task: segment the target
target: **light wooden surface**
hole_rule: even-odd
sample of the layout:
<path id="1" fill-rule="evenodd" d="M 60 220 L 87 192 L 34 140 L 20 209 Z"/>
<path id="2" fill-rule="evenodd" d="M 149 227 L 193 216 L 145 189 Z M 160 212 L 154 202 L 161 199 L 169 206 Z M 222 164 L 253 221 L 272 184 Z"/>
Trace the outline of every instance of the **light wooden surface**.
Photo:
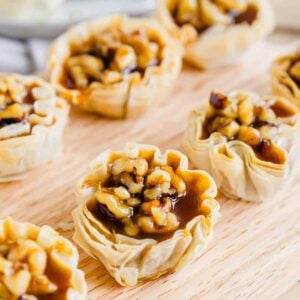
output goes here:
<path id="1" fill-rule="evenodd" d="M 278 300 L 298 300 L 300 297 L 300 283 L 299 281 L 294 285 L 286 292 L 279 297 Z"/>
<path id="2" fill-rule="evenodd" d="M 23 181 L 0 185 L 0 217 L 10 215 L 18 220 L 34 222 L 39 225 L 48 224 L 59 229 L 59 223 L 71 220 L 71 212 L 76 206 L 74 187 L 79 178 L 83 175 L 90 161 L 106 148 L 121 149 L 127 141 L 155 144 L 163 149 L 172 148 L 182 149 L 182 138 L 187 122 L 189 111 L 209 95 L 211 89 L 216 88 L 224 92 L 237 88 L 249 88 L 264 94 L 270 93 L 268 68 L 274 57 L 292 49 L 299 43 L 299 35 L 290 33 L 277 33 L 255 48 L 248 57 L 247 65 L 200 73 L 186 67 L 168 97 L 161 100 L 146 113 L 135 120 L 113 121 L 96 117 L 73 109 L 68 130 L 65 135 L 65 152 L 57 161 L 43 166 L 27 173 Z M 100 263 L 90 258 L 81 251 L 80 267 L 85 271 L 89 287 L 90 299 L 251 299 L 274 299 L 283 294 L 299 280 L 299 204 L 300 183 L 297 177 L 285 198 L 261 204 L 238 202 L 220 197 L 222 216 L 215 229 L 214 239 L 204 255 L 180 272 L 169 275 L 135 288 L 122 288 L 113 280 Z M 61 233 L 70 238 L 72 231 Z"/>

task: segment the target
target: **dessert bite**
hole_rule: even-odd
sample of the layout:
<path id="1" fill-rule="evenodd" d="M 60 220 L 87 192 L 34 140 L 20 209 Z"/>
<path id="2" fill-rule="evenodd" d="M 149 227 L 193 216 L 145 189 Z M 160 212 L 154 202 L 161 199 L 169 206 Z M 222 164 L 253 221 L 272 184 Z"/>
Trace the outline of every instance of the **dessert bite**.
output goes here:
<path id="1" fill-rule="evenodd" d="M 0 76 L 0 181 L 7 181 L 15 179 L 22 173 L 36 166 L 53 159 L 61 153 L 62 143 L 62 135 L 68 118 L 69 108 L 68 104 L 62 99 L 57 96 L 54 89 L 47 83 L 43 80 L 35 76 L 27 76 L 15 74 L 1 73 Z"/>
<path id="2" fill-rule="evenodd" d="M 257 94 L 247 91 L 233 91 L 227 94 L 213 91 L 210 96 L 208 102 L 192 112 L 190 118 L 184 141 L 185 148 L 192 162 L 212 174 L 220 190 L 225 194 L 231 197 L 251 201 L 260 201 L 267 200 L 283 187 L 286 181 L 292 177 L 292 171 L 296 169 L 297 158 L 295 154 L 299 146 L 299 117 L 297 108 L 285 98 L 274 96 L 261 97 Z"/>
<path id="3" fill-rule="evenodd" d="M 255 43 L 269 34 L 273 29 L 275 24 L 273 11 L 269 1 L 249 0 L 164 0 L 159 2 L 157 13 L 158 18 L 160 22 L 171 34 L 182 42 L 185 46 L 185 52 L 184 59 L 189 63 L 201 69 L 213 68 L 220 66 L 241 63 L 240 59 L 247 49 Z"/>
<path id="4" fill-rule="evenodd" d="M 282 96 L 287 98 L 299 108 L 300 108 L 300 48 L 294 52 L 280 57 L 273 62 L 271 70 L 271 79 L 273 91 L 276 95 Z"/>
<path id="5" fill-rule="evenodd" d="M 189 170 L 187 158 L 179 152 L 174 150 L 169 150 L 162 154 L 156 146 L 138 145 L 128 145 L 124 151 L 107 151 L 101 154 L 93 163 L 89 172 L 83 177 L 78 186 L 78 196 L 79 204 L 73 213 L 75 228 L 74 240 L 88 253 L 101 261 L 110 273 L 121 285 L 132 286 L 141 281 L 153 279 L 174 269 L 181 267 L 191 261 L 203 251 L 212 235 L 213 227 L 219 215 L 219 206 L 214 198 L 217 192 L 215 184 L 208 174 L 199 170 Z"/>
<path id="6" fill-rule="evenodd" d="M 87 296 L 87 288 L 84 277 L 84 273 L 77 268 L 78 264 L 78 252 L 71 242 L 61 236 L 49 226 L 38 227 L 30 223 L 22 223 L 14 221 L 10 218 L 0 219 L 0 298 L 4 300 L 22 299 L 27 300 L 84 300 Z"/>
<path id="7" fill-rule="evenodd" d="M 49 70 L 52 84 L 56 87 L 57 91 L 77 106 L 85 110 L 98 113 L 105 116 L 117 118 L 124 118 L 138 113 L 145 110 L 166 88 L 171 85 L 181 70 L 182 48 L 165 31 L 155 20 L 135 19 L 123 16 L 110 16 L 108 17 L 83 23 L 72 28 L 61 36 L 54 42 L 49 59 Z"/>

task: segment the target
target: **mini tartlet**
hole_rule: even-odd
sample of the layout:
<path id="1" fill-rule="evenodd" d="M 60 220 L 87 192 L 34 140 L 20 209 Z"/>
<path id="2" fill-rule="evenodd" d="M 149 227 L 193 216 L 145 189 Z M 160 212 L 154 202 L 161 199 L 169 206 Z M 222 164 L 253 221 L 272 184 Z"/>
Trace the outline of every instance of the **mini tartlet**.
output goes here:
<path id="1" fill-rule="evenodd" d="M 35 76 L 28 76 L 4 73 L 0 73 L 0 181 L 8 181 L 16 179 L 25 171 L 43 163 L 51 160 L 60 154 L 62 146 L 62 135 L 68 118 L 69 106 L 64 100 L 56 96 L 55 90 L 47 83 L 43 80 Z"/>
<path id="2" fill-rule="evenodd" d="M 0 299 L 7 300 L 21 299 L 28 300 L 83 300 L 87 299 L 87 286 L 84 277 L 84 273 L 78 269 L 78 252 L 74 245 L 55 231 L 51 227 L 47 226 L 38 227 L 30 223 L 22 223 L 14 221 L 10 218 L 0 219 Z"/>
<path id="3" fill-rule="evenodd" d="M 198 170 L 188 170 L 188 158 L 176 150 L 167 150 L 163 155 L 156 146 L 135 144 L 127 146 L 125 150 L 116 152 L 108 150 L 104 152 L 91 164 L 89 172 L 82 178 L 78 186 L 78 194 L 79 206 L 74 210 L 73 215 L 75 226 L 74 240 L 88 253 L 93 257 L 100 260 L 119 284 L 125 286 L 132 286 L 140 282 L 154 279 L 164 274 L 183 267 L 204 251 L 205 247 L 212 236 L 214 225 L 219 215 L 219 205 L 215 198 L 217 191 L 214 181 L 206 172 Z"/>
<path id="4" fill-rule="evenodd" d="M 257 94 L 247 91 L 232 91 L 227 95 L 216 92 L 212 92 L 208 103 L 204 103 L 199 109 L 194 110 L 191 114 L 184 141 L 185 150 L 193 163 L 207 171 L 212 175 L 221 191 L 229 197 L 250 201 L 262 201 L 270 199 L 278 193 L 297 168 L 300 137 L 299 132 L 299 117 L 297 107 L 284 98 L 273 96 L 261 97 Z"/>
<path id="5" fill-rule="evenodd" d="M 131 18 L 119 15 L 115 15 L 83 23 L 72 28 L 57 39 L 50 52 L 49 67 L 51 81 L 59 93 L 75 105 L 86 111 L 95 112 L 108 117 L 121 118 L 134 115 L 146 109 L 167 87 L 171 85 L 181 70 L 182 47 L 175 42 L 158 23 L 153 20 Z"/>
<path id="6" fill-rule="evenodd" d="M 300 47 L 294 53 L 280 57 L 274 61 L 271 70 L 271 77 L 273 92 L 279 96 L 283 96 L 287 98 L 293 102 L 300 109 Z"/>
<path id="7" fill-rule="evenodd" d="M 157 2 L 159 3 L 157 13 L 160 23 L 175 37 L 182 41 L 185 46 L 185 53 L 184 58 L 188 62 L 199 68 L 209 68 L 236 63 L 239 56 L 254 43 L 269 34 L 274 29 L 274 16 L 272 8 L 268 0 L 246 0 L 244 1 L 236 0 L 162 0 Z"/>

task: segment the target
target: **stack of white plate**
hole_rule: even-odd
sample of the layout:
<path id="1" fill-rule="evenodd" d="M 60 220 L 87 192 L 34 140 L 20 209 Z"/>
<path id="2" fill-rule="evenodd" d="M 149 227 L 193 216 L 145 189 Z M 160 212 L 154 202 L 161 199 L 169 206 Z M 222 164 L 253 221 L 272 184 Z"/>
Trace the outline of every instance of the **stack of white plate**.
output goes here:
<path id="1" fill-rule="evenodd" d="M 276 14 L 276 18 L 278 26 L 288 28 L 296 29 L 300 30 L 300 0 L 272 0 L 272 3 L 274 7 Z"/>
<path id="2" fill-rule="evenodd" d="M 126 13 L 132 15 L 139 15 L 147 13 L 153 10 L 155 6 L 155 0 L 78 0 L 0 0 L 0 34 L 18 38 L 49 37 L 53 37 L 59 34 L 72 24 L 79 22 L 83 20 L 117 12 Z"/>

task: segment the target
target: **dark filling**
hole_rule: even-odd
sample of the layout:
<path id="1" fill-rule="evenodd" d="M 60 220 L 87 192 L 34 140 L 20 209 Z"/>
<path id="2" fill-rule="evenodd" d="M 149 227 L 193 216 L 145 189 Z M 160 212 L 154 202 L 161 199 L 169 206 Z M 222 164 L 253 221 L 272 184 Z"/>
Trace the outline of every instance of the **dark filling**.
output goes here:
<path id="1" fill-rule="evenodd" d="M 0 119 L 0 128 L 13 124 L 21 123 L 24 120 L 20 119 L 11 118 L 9 119 Z"/>
<path id="2" fill-rule="evenodd" d="M 100 73 L 106 70 L 119 71 L 111 68 L 111 64 L 114 60 L 118 48 L 112 46 L 108 48 L 105 52 L 99 47 L 95 41 L 92 41 L 91 49 L 87 51 L 83 52 L 77 52 L 73 54 L 73 56 L 80 55 L 84 55 L 84 54 L 93 56 L 100 59 L 104 65 L 104 69 L 98 72 Z M 135 64 L 132 65 L 124 69 L 120 72 L 123 75 L 127 75 L 136 72 L 140 73 L 143 78 L 145 72 L 148 67 L 152 67 L 160 65 L 162 59 L 156 58 L 149 61 L 146 67 L 142 68 Z M 70 89 L 77 89 L 75 81 L 71 74 L 67 70 L 67 75 L 63 82 L 64 86 Z M 145 37 L 143 32 L 139 30 L 131 32 L 131 36 L 140 36 L 141 38 Z M 96 78 L 88 74 L 88 86 L 93 82 L 98 82 L 100 78 Z M 138 49 L 128 43 L 122 41 L 122 45 L 129 45 L 135 50 L 137 58 L 139 56 Z M 149 40 L 149 42 L 157 42 L 153 40 Z M 121 33 L 123 37 L 126 34 Z"/>
<path id="3" fill-rule="evenodd" d="M 66 74 L 68 75 L 66 76 L 65 77 L 63 84 L 67 89 L 76 89 L 77 87 L 76 88 L 76 84 L 75 82 L 70 74 Z M 93 80 L 90 80 L 90 84 L 92 81 Z"/>
<path id="4" fill-rule="evenodd" d="M 184 195 L 179 197 L 177 193 L 171 194 L 162 194 L 158 197 L 151 200 L 159 200 L 162 206 L 164 206 L 166 198 L 170 200 L 172 208 L 169 212 L 173 212 L 177 216 L 179 223 L 179 228 L 184 228 L 187 223 L 196 216 L 200 214 L 198 206 L 198 197 L 192 192 L 188 192 Z M 107 226 L 109 228 L 118 233 L 124 233 L 124 229 L 123 231 L 124 224 L 113 215 L 107 207 L 106 205 L 96 202 L 93 207 L 90 207 L 90 211 L 93 213 L 96 218 L 104 222 Z M 131 198 L 137 198 L 142 202 L 133 208 L 133 215 L 131 218 L 134 223 L 136 223 L 136 219 L 140 216 L 146 215 L 141 209 L 141 205 L 145 202 L 149 202 L 144 196 L 144 188 L 141 193 L 137 194 L 131 194 Z M 149 236 L 157 240 L 163 240 L 169 238 L 174 232 L 170 232 L 166 234 L 151 234 L 140 232 L 136 238 L 149 238 Z M 123 187 L 127 188 L 126 186 L 119 182 L 115 180 L 111 177 L 103 186 L 105 188 L 111 188 L 123 186 Z"/>
<path id="5" fill-rule="evenodd" d="M 253 5 L 249 5 L 246 11 L 245 11 L 241 13 L 234 11 L 230 11 L 231 16 L 232 14 L 233 19 L 233 23 L 238 24 L 244 23 L 245 22 L 250 25 L 252 25 L 255 20 L 256 20 L 258 12 L 256 7 Z"/>
<path id="6" fill-rule="evenodd" d="M 288 70 L 288 73 L 293 80 L 300 89 L 300 74 L 294 74 L 291 72 L 292 68 L 296 66 L 296 64 L 300 64 L 300 51 L 299 53 L 299 57 L 298 57 L 292 61 L 292 63 Z"/>
<path id="7" fill-rule="evenodd" d="M 173 212 L 177 217 L 180 223 L 179 228 L 184 228 L 189 221 L 200 214 L 198 206 L 198 199 L 196 195 L 192 193 L 188 193 L 184 196 L 175 198 L 172 202 Z M 97 201 L 96 207 L 90 209 L 97 219 L 99 219 L 106 224 L 106 226 L 117 233 L 124 234 L 123 225 L 119 220 L 115 218 L 113 214 L 110 212 L 106 206 L 98 202 Z M 164 240 L 169 238 L 173 233 L 172 232 L 165 234 L 149 234 L 141 232 L 136 238 L 140 239 L 147 238 L 151 237 L 157 240 Z M 134 214 L 135 215 L 139 214 L 139 208 L 136 208 Z"/>
<path id="8" fill-rule="evenodd" d="M 250 4 L 245 11 L 241 12 L 236 10 L 229 10 L 225 12 L 232 18 L 231 23 L 232 24 L 236 24 L 247 23 L 248 25 L 252 25 L 255 20 L 257 19 L 258 11 L 256 6 Z M 196 24 L 192 22 L 187 21 L 183 22 L 179 20 L 178 15 L 178 6 L 175 6 L 173 10 L 171 13 L 176 24 L 180 27 L 189 24 L 193 26 L 198 32 L 199 34 L 203 32 L 211 26 L 206 24 L 201 20 L 201 11 L 199 6 L 198 15 L 199 20 L 198 24 Z"/>
<path id="9" fill-rule="evenodd" d="M 265 161 L 272 162 L 278 164 L 283 164 L 284 158 L 278 151 L 274 151 L 271 141 L 272 140 L 261 138 L 259 143 L 256 145 L 250 145 L 256 153 L 257 157 Z M 210 105 L 216 109 L 224 109 L 228 104 L 229 99 L 225 95 L 218 93 L 212 92 L 210 96 Z M 295 114 L 287 109 L 275 103 L 275 104 L 269 107 L 272 109 L 276 116 L 282 118 L 291 117 Z M 262 121 L 257 118 L 258 112 L 260 111 L 261 107 L 255 107 L 254 111 L 256 111 L 254 121 L 248 126 L 253 128 L 258 129 L 263 126 L 267 125 L 271 127 L 277 127 L 274 123 L 267 121 Z M 204 130 L 202 136 L 203 139 L 209 138 L 209 136 L 215 131 L 208 131 L 208 125 L 217 115 L 207 119 L 206 118 L 203 128 Z M 228 125 L 233 119 L 228 118 L 228 122 L 221 125 L 223 126 Z M 238 118 L 234 119 L 240 126 L 243 125 Z M 230 138 L 232 139 L 226 138 L 229 140 L 236 140 L 236 137 Z"/>
<path id="10" fill-rule="evenodd" d="M 24 104 L 31 108 L 30 109 L 29 114 L 30 114 L 33 108 L 32 107 L 33 104 L 35 100 L 32 93 L 32 89 L 36 87 L 38 87 L 38 85 L 31 85 L 27 87 L 27 89 L 28 91 L 26 96 L 22 99 L 22 104 Z M 4 127 L 9 125 L 16 124 L 23 122 L 26 116 L 24 115 L 23 114 L 22 118 L 4 118 L 0 119 L 0 128 Z M 3 107 L 0 108 L 0 110 L 4 110 L 7 107 L 17 102 L 13 101 L 12 102 Z"/>
<path id="11" fill-rule="evenodd" d="M 50 260 L 48 260 L 46 270 L 44 275 L 47 276 L 51 283 L 52 283 L 56 284 L 58 288 L 57 291 L 51 294 L 31 294 L 29 293 L 21 295 L 16 299 L 20 300 L 31 300 L 33 295 L 34 296 L 39 300 L 66 300 L 66 293 L 67 289 L 71 287 L 71 282 L 70 273 L 65 270 L 56 268 L 55 266 L 50 263 Z M 4 258 L 8 259 L 8 256 L 9 252 L 8 252 L 3 255 Z M 34 287 L 34 281 L 33 277 L 31 283 Z"/>

